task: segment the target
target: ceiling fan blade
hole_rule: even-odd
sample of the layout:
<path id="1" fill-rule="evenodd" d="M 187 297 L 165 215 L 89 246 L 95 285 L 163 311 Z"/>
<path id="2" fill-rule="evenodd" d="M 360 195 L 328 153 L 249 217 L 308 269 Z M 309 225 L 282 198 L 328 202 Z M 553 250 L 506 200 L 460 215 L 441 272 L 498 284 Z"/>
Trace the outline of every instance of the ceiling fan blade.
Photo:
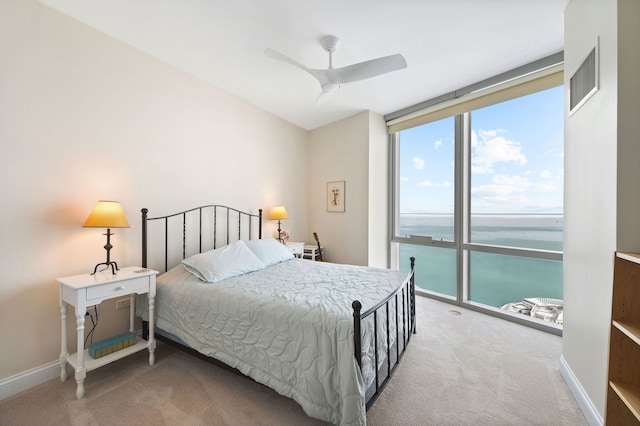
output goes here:
<path id="1" fill-rule="evenodd" d="M 316 106 L 325 103 L 330 99 L 333 92 L 339 89 L 341 84 L 359 81 L 402 69 L 407 67 L 407 63 L 405 59 L 401 54 L 397 54 L 370 60 L 337 69 L 334 69 L 332 63 L 332 55 L 339 43 L 339 39 L 334 36 L 326 36 L 321 41 L 321 45 L 329 54 L 329 65 L 328 69 L 315 69 L 309 68 L 293 59 L 273 49 L 269 48 L 264 50 L 264 54 L 268 57 L 287 63 L 305 71 L 317 79 L 320 84 L 322 91 L 316 100 Z"/>
<path id="2" fill-rule="evenodd" d="M 270 48 L 266 48 L 263 53 L 268 57 L 285 62 L 300 68 L 306 71 L 309 69 L 300 63 L 289 57 L 277 51 Z"/>
<path id="3" fill-rule="evenodd" d="M 405 58 L 400 54 L 397 54 L 375 59 L 336 69 L 331 69 L 327 70 L 327 74 L 331 83 L 341 84 L 359 81 L 402 69 L 406 68 L 407 64 Z"/>
<path id="4" fill-rule="evenodd" d="M 321 86 L 323 86 L 329 82 L 326 70 L 320 70 L 308 68 L 302 64 L 287 56 L 275 50 L 268 48 L 264 49 L 264 54 L 268 57 L 290 64 L 299 68 L 305 71 L 315 77 L 319 81 Z"/>
<path id="5" fill-rule="evenodd" d="M 333 93 L 337 91 L 340 87 L 338 84 L 332 83 L 328 83 L 322 86 L 322 92 L 321 92 L 316 100 L 316 105 L 320 105 L 325 103 L 329 101 Z"/>
<path id="6" fill-rule="evenodd" d="M 318 96 L 315 103 L 317 105 L 321 105 L 325 104 L 331 99 L 333 91 L 322 91 Z"/>

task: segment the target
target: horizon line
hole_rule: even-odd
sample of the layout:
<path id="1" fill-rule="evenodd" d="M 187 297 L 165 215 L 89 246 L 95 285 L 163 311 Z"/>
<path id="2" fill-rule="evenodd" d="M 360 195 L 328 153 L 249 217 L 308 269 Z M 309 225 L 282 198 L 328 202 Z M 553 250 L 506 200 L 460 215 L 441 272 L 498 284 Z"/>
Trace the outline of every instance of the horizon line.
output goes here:
<path id="1" fill-rule="evenodd" d="M 472 213 L 471 216 L 486 215 L 559 215 L 563 216 L 563 213 L 552 212 L 548 212 L 540 213 L 542 212 L 534 213 L 503 213 L 495 212 L 493 213 Z M 454 216 L 454 213 L 430 212 L 400 212 L 400 214 L 422 214 L 443 215 L 447 215 Z"/>

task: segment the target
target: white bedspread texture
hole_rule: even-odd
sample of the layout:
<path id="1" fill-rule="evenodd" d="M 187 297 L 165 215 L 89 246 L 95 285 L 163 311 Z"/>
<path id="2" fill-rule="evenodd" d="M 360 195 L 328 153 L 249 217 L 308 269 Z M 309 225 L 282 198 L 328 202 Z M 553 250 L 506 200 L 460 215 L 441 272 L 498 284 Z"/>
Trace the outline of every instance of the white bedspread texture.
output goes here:
<path id="1" fill-rule="evenodd" d="M 365 423 L 365 384 L 354 357 L 352 300 L 360 300 L 365 311 L 386 297 L 406 279 L 406 275 L 399 271 L 292 259 L 260 270 L 212 284 L 203 283 L 179 265 L 157 278 L 156 326 L 176 336 L 201 353 L 220 360 L 299 403 L 309 416 L 344 425 L 361 425 Z M 386 334 L 378 337 L 379 353 L 386 351 Z M 138 313 L 146 318 L 145 303 L 137 303 Z M 370 336 L 372 331 L 363 325 L 363 332 Z M 385 323 L 384 315 L 378 316 L 378 324 Z M 395 319 L 395 311 L 391 310 L 389 315 Z M 374 356 L 371 347 L 368 356 Z M 393 324 L 392 337 L 396 334 Z M 367 370 L 374 371 L 371 364 Z"/>

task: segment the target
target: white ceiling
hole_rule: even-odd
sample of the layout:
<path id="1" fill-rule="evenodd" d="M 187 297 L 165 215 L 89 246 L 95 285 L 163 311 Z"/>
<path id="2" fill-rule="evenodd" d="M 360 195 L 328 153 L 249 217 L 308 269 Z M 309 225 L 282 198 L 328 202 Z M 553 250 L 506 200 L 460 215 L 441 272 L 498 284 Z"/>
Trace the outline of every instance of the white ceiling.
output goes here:
<path id="1" fill-rule="evenodd" d="M 365 110 L 386 114 L 418 103 L 512 69 L 562 50 L 564 10 L 569 0 L 134 0 L 41 0 L 41 2 L 159 59 L 175 66 L 305 129 L 313 129 Z M 334 66 L 339 67 L 400 52 L 407 60 L 407 69 L 343 86 L 328 103 L 316 107 L 315 100 L 321 90 L 316 79 L 298 68 L 266 57 L 262 51 L 269 46 L 312 68 L 327 68 L 328 56 L 318 42 L 321 37 L 329 34 L 338 36 L 343 42 L 334 56 Z"/>

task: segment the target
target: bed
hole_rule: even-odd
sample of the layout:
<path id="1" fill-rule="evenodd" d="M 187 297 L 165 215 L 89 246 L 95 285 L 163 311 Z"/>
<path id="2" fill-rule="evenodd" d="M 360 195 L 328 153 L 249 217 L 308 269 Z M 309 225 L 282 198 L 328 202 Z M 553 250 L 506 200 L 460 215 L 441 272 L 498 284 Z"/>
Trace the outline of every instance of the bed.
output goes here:
<path id="1" fill-rule="evenodd" d="M 158 276 L 155 303 L 155 331 L 157 339 L 232 368 L 298 402 L 309 416 L 336 424 L 361 425 L 366 423 L 366 411 L 380 394 L 390 379 L 416 330 L 415 307 L 414 258 L 410 274 L 386 269 L 312 261 L 293 257 L 286 247 L 274 239 L 262 237 L 262 210 L 252 213 L 220 205 L 208 205 L 164 216 L 149 217 L 147 209 L 142 209 L 142 266 L 164 271 Z M 143 330 L 148 328 L 147 303 L 136 303 L 137 312 L 143 319 Z"/>

